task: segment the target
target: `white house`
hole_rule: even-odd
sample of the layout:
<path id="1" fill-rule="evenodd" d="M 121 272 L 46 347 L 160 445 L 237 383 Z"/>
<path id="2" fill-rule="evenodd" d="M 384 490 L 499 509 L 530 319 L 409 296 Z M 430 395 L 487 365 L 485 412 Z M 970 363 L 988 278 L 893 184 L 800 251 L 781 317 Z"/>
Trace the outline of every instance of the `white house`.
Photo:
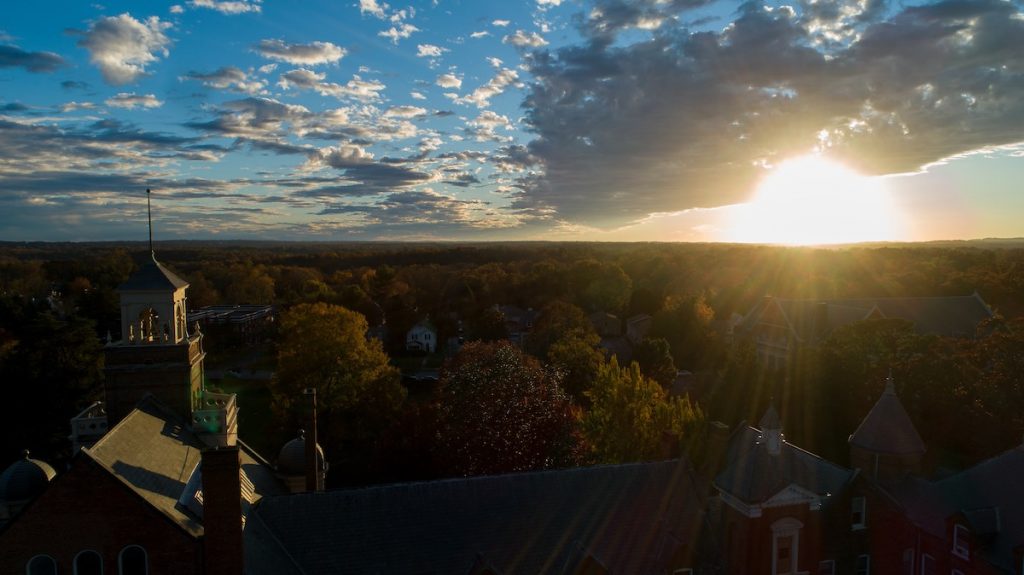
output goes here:
<path id="1" fill-rule="evenodd" d="M 425 320 L 419 322 L 415 325 L 407 332 L 406 341 L 406 350 L 411 351 L 425 351 L 432 354 L 436 349 L 437 341 L 437 331 L 429 321 Z"/>

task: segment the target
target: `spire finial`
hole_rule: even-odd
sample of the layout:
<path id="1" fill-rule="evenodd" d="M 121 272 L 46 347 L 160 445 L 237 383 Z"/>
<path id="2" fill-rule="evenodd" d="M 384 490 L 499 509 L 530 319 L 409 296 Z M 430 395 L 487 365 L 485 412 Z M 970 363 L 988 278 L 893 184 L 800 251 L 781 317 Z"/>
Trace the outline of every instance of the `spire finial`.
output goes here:
<path id="1" fill-rule="evenodd" d="M 147 197 L 147 215 L 148 219 L 149 239 L 149 247 L 151 254 L 155 260 L 155 252 L 153 248 L 152 222 L 151 211 L 151 205 L 150 198 L 151 192 L 149 188 L 146 189 Z"/>
<path id="2" fill-rule="evenodd" d="M 888 373 L 886 381 L 885 389 L 884 394 L 895 395 L 895 390 L 891 367 L 890 366 Z"/>

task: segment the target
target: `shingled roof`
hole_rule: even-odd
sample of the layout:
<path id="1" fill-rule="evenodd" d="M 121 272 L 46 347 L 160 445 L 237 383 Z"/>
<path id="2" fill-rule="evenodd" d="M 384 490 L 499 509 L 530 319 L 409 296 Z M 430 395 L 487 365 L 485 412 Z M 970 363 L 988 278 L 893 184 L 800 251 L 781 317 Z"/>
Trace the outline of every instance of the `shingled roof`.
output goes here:
<path id="1" fill-rule="evenodd" d="M 187 282 L 166 268 L 153 257 L 145 262 L 139 269 L 117 288 L 118 291 L 172 291 L 189 285 Z"/>
<path id="2" fill-rule="evenodd" d="M 884 392 L 848 440 L 850 444 L 872 452 L 898 455 L 925 454 L 926 447 L 903 406 L 896 394 L 892 380 L 890 375 Z"/>
<path id="3" fill-rule="evenodd" d="M 178 502 L 200 460 L 204 444 L 179 417 L 151 396 L 146 396 L 134 409 L 91 448 L 83 448 L 82 453 L 92 459 L 129 487 L 145 501 L 167 516 L 189 533 L 198 537 L 203 532 L 201 522 Z M 239 442 L 243 474 L 254 485 L 253 502 L 257 502 L 263 495 L 284 493 L 269 466 L 245 445 Z"/>
<path id="4" fill-rule="evenodd" d="M 690 465 L 682 460 L 666 461 L 446 480 L 264 498 L 254 511 L 261 523 L 259 529 L 246 533 L 247 546 L 279 541 L 281 548 L 277 556 L 290 556 L 301 571 L 308 574 L 385 573 L 466 573 L 481 559 L 503 575 L 519 573 L 563 573 L 582 549 L 612 573 L 632 574 L 663 573 L 683 543 L 694 549 L 701 518 L 701 502 Z"/>
<path id="5" fill-rule="evenodd" d="M 825 337 L 836 328 L 873 317 L 904 319 L 911 322 L 918 333 L 945 336 L 973 336 L 980 322 L 993 316 L 992 312 L 978 293 L 965 296 L 904 297 L 823 300 L 811 299 L 790 299 L 767 297 L 747 315 L 737 329 L 741 331 L 753 329 L 769 306 L 778 305 L 788 326 L 801 341 L 812 342 Z"/>
<path id="6" fill-rule="evenodd" d="M 762 431 L 752 427 L 745 427 L 736 433 L 727 452 L 725 468 L 716 478 L 714 483 L 717 488 L 747 504 L 759 504 L 767 501 L 791 485 L 795 485 L 820 496 L 836 493 L 853 477 L 853 471 L 834 464 L 814 454 L 783 441 L 778 455 L 770 453 L 767 445 L 761 440 Z"/>
<path id="7" fill-rule="evenodd" d="M 908 478 L 899 483 L 884 486 L 901 505 L 910 520 L 937 537 L 946 537 L 946 519 L 956 516 L 970 529 L 973 535 L 984 540 L 985 544 L 974 550 L 989 563 L 1009 572 L 1018 567 L 1020 559 L 1015 559 L 1014 548 L 1024 542 L 1024 489 L 1020 488 L 1019 478 L 1024 477 L 1024 445 L 1021 445 L 957 474 L 937 482 L 930 482 L 915 478 Z"/>

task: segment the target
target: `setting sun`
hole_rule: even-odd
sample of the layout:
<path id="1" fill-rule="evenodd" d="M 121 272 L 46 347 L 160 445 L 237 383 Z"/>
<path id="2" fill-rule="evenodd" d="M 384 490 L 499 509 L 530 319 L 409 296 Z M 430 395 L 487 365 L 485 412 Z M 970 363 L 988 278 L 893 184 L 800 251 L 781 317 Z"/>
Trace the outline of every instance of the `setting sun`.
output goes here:
<path id="1" fill-rule="evenodd" d="M 898 239 L 900 232 L 899 215 L 881 181 L 861 175 L 839 164 L 816 155 L 809 155 L 787 161 L 775 167 L 760 183 L 753 199 L 748 203 L 736 206 L 730 234 L 732 241 L 799 245 L 831 244 Z"/>

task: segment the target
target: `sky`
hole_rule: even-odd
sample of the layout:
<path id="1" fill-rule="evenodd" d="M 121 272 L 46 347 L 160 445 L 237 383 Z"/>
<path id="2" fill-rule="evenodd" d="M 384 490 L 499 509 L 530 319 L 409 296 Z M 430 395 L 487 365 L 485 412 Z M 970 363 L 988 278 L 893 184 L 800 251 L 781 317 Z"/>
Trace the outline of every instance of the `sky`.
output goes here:
<path id="1" fill-rule="evenodd" d="M 380 0 L 216 0 L 67 2 L 7 3 L 0 19 L 0 240 L 145 240 L 147 187 L 152 189 L 154 234 L 162 239 L 751 241 L 802 243 L 872 240 L 926 240 L 1024 236 L 1024 4 L 1018 0 L 717 2 L 708 0 L 441 0 L 386 3 Z"/>

